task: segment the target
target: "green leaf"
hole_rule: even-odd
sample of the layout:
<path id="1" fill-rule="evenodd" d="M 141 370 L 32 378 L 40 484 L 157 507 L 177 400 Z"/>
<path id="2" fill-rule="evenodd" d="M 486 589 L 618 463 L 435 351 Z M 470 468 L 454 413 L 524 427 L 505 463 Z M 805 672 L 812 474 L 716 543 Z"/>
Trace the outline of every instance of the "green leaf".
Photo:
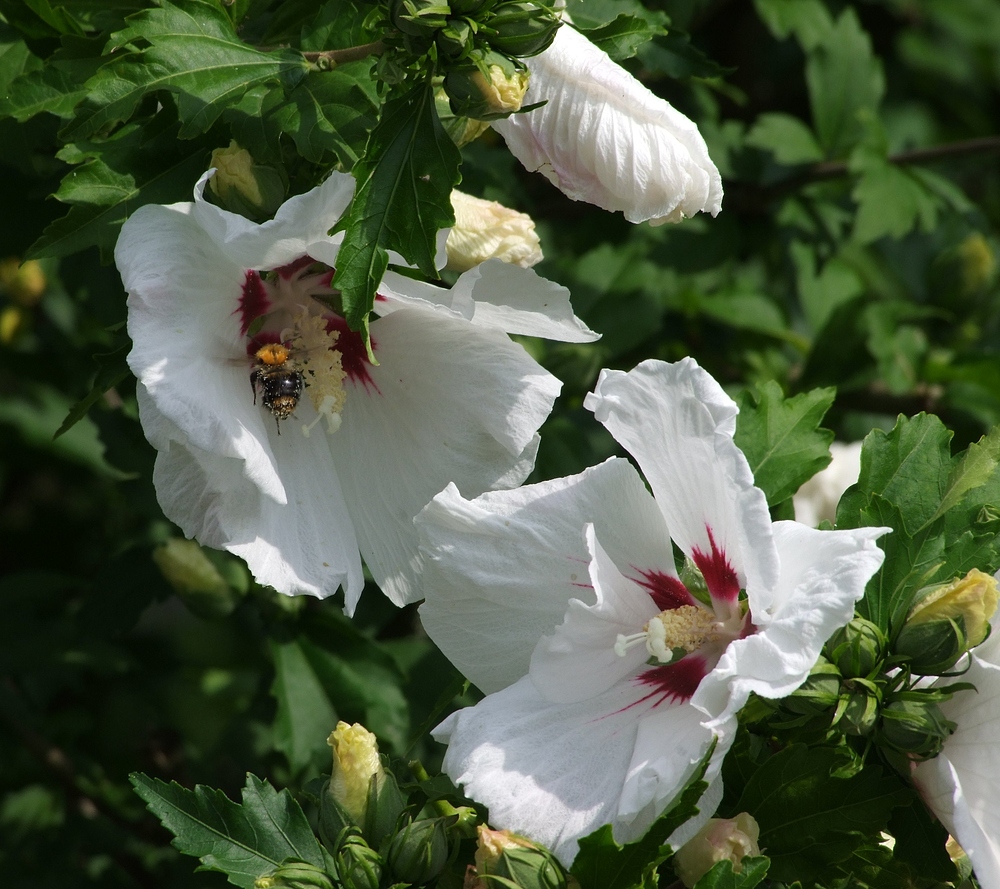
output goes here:
<path id="1" fill-rule="evenodd" d="M 370 131 L 375 124 L 378 105 L 371 93 L 373 82 L 369 75 L 370 63 L 366 61 L 343 66 L 331 71 L 313 72 L 289 94 L 277 108 L 274 117 L 278 129 L 292 137 L 300 154 L 314 163 L 330 162 L 332 152 L 346 169 L 350 169 L 362 153 Z"/>
<path id="2" fill-rule="evenodd" d="M 326 749 L 326 739 L 336 726 L 337 715 L 319 679 L 309 663 L 298 642 L 278 643 L 271 641 L 271 651 L 276 675 L 271 690 L 278 705 L 273 727 L 275 747 L 285 755 L 294 773 L 299 773 L 311 764 L 319 752 Z"/>
<path id="3" fill-rule="evenodd" d="M 452 187 L 459 182 L 460 153 L 441 126 L 434 105 L 433 91 L 429 81 L 386 103 L 379 122 L 371 134 L 364 157 L 352 170 L 359 187 L 350 209 L 339 227 L 347 230 L 338 257 L 335 284 L 342 292 L 346 318 L 352 329 L 364 328 L 373 305 L 376 289 L 388 265 L 388 249 L 394 249 L 429 276 L 435 276 L 435 232 L 455 221 L 449 199 Z"/>
<path id="4" fill-rule="evenodd" d="M 80 421 L 107 391 L 127 378 L 130 372 L 125 360 L 130 347 L 123 346 L 115 351 L 94 356 L 98 363 L 98 370 L 92 390 L 82 399 L 73 405 L 53 437 L 58 438 Z"/>
<path id="5" fill-rule="evenodd" d="M 874 55 L 869 37 L 861 26 L 854 9 L 847 7 L 827 37 L 813 48 L 807 61 L 806 74 L 816 134 L 822 147 L 831 158 L 845 156 L 860 140 L 869 126 L 875 122 L 885 86 L 881 63 Z"/>
<path id="6" fill-rule="evenodd" d="M 753 0 L 758 15 L 776 38 L 783 39 L 794 34 L 804 49 L 808 50 L 818 45 L 827 38 L 833 28 L 833 19 L 822 0 Z"/>
<path id="7" fill-rule="evenodd" d="M 759 116 L 746 137 L 746 144 L 759 148 L 771 151 L 779 164 L 792 165 L 822 160 L 823 152 L 812 130 L 803 121 L 789 115 L 780 113 L 767 113 Z"/>
<path id="8" fill-rule="evenodd" d="M 322 850 L 301 808 L 287 790 L 277 791 L 266 782 L 248 773 L 241 804 L 234 803 L 220 791 L 201 785 L 190 791 L 174 782 L 169 784 L 134 772 L 129 778 L 137 794 L 146 802 L 148 807 L 175 836 L 172 844 L 182 852 L 200 858 L 205 869 L 226 873 L 231 884 L 250 889 L 257 878 L 270 874 L 286 859 L 293 858 L 324 868 L 325 862 Z"/>
<path id="9" fill-rule="evenodd" d="M 21 123 L 40 113 L 46 112 L 68 119 L 79 101 L 86 96 L 86 90 L 68 74 L 60 69 L 51 65 L 41 70 L 29 72 L 17 79 L 0 99 L 0 118 L 12 117 Z"/>
<path id="10" fill-rule="evenodd" d="M 888 826 L 890 832 L 895 839 L 893 857 L 907 864 L 915 875 L 944 883 L 955 881 L 957 870 L 946 850 L 948 832 L 941 823 L 931 816 L 926 806 L 918 800 L 912 805 L 894 810 Z"/>
<path id="11" fill-rule="evenodd" d="M 733 863 L 729 858 L 716 862 L 708 872 L 701 877 L 695 885 L 694 889 L 752 889 L 759 884 L 767 873 L 770 866 L 770 859 L 764 856 L 744 858 L 741 864 L 741 871 L 737 874 L 733 868 Z"/>
<path id="12" fill-rule="evenodd" d="M 584 30 L 592 30 L 601 28 L 624 16 L 644 21 L 650 27 L 661 29 L 670 21 L 664 13 L 646 8 L 640 0 L 567 0 L 566 10 L 577 29 Z"/>
<path id="13" fill-rule="evenodd" d="M 913 793 L 895 774 L 884 775 L 879 767 L 870 765 L 848 778 L 832 777 L 844 756 L 834 749 L 793 745 L 768 758 L 750 778 L 735 809 L 753 814 L 761 829 L 759 844 L 771 858 L 770 878 L 786 882 L 820 880 L 827 878 L 830 865 L 845 859 L 866 839 L 884 828 L 893 808 L 913 802 Z"/>
<path id="14" fill-rule="evenodd" d="M 901 416 L 892 431 L 873 430 L 865 440 L 858 486 L 862 491 L 880 496 L 899 509 L 905 531 L 912 537 L 928 527 L 945 496 L 945 486 L 951 473 L 952 462 L 950 443 L 953 433 L 934 415 L 920 414 L 910 419 Z"/>
<path id="15" fill-rule="evenodd" d="M 754 393 L 744 392 L 738 402 L 740 409 L 735 440 L 750 464 L 757 486 L 764 491 L 771 506 L 780 503 L 795 493 L 801 485 L 830 462 L 829 446 L 834 436 L 832 432 L 821 428 L 819 424 L 833 403 L 836 393 L 835 389 L 817 389 L 785 399 L 779 384 L 770 380 Z"/>
<path id="16" fill-rule="evenodd" d="M 579 851 L 571 867 L 572 874 L 579 881 L 581 889 L 632 889 L 643 884 L 643 874 L 667 859 L 673 852 L 664 842 L 679 826 L 698 812 L 697 804 L 708 785 L 702 778 L 715 750 L 714 743 L 693 777 L 673 805 L 656 820 L 641 840 L 621 846 L 614 840 L 611 825 L 605 825 L 580 841 Z"/>
<path id="17" fill-rule="evenodd" d="M 28 252 L 30 257 L 63 256 L 97 245 L 106 259 L 110 258 L 122 224 L 131 212 L 145 203 L 166 203 L 189 198 L 194 184 L 207 165 L 208 152 L 199 146 L 186 143 L 181 149 L 187 153 L 178 154 L 178 142 L 168 134 L 156 141 L 147 141 L 146 126 L 131 124 L 117 133 L 114 139 L 100 145 L 68 146 L 59 156 L 72 162 L 90 158 L 66 174 L 54 197 L 73 206 L 67 215 L 50 224 Z"/>
<path id="18" fill-rule="evenodd" d="M 609 23 L 597 28 L 581 31 L 587 38 L 616 61 L 633 57 L 639 48 L 654 37 L 667 34 L 662 24 L 655 24 L 635 16 L 622 14 Z M 664 23 L 667 17 L 661 13 Z"/>
<path id="19" fill-rule="evenodd" d="M 734 328 L 754 331 L 785 339 L 794 338 L 780 309 L 771 298 L 759 293 L 718 293 L 703 297 L 698 303 L 698 311 Z"/>
<path id="20" fill-rule="evenodd" d="M 868 244 L 882 237 L 902 238 L 916 227 L 930 232 L 936 225 L 939 200 L 907 169 L 882 160 L 877 162 L 866 162 L 851 196 L 859 206 L 852 235 L 853 240 L 863 244 Z"/>
<path id="21" fill-rule="evenodd" d="M 333 49 L 343 49 L 366 44 L 376 39 L 378 35 L 365 29 L 363 25 L 371 7 L 358 0 L 329 0 L 321 6 L 310 24 L 302 28 L 301 39 L 301 48 L 306 51 L 321 51 Z"/>
<path id="22" fill-rule="evenodd" d="M 147 10 L 129 19 L 129 28 L 115 37 L 119 51 L 85 84 L 89 97 L 78 107 L 76 119 L 67 126 L 61 135 L 68 141 L 87 138 L 109 126 L 128 119 L 145 96 L 162 89 L 176 93 L 179 116 L 182 123 L 180 138 L 189 138 L 206 131 L 226 108 L 238 102 L 250 86 L 277 80 L 291 87 L 305 76 L 306 64 L 299 54 L 289 51 L 262 52 L 243 43 L 236 35 L 228 16 L 220 7 L 205 0 L 183 0 L 183 7 L 164 1 L 162 8 Z M 122 44 L 141 40 L 150 43 L 148 50 L 127 51 Z"/>

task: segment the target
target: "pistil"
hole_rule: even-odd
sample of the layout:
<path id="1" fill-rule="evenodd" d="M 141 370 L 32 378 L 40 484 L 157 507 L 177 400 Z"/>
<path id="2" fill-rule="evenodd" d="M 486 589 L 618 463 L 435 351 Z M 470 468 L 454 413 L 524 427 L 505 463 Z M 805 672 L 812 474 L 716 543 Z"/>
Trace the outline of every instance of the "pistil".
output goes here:
<path id="1" fill-rule="evenodd" d="M 695 605 L 685 605 L 662 612 L 648 622 L 640 633 L 629 635 L 619 634 L 614 647 L 615 653 L 621 658 L 631 648 L 644 644 L 650 657 L 663 664 L 670 663 L 676 650 L 682 650 L 686 653 L 696 651 L 706 643 L 718 641 L 721 636 L 721 627 L 714 614 L 706 609 Z"/>

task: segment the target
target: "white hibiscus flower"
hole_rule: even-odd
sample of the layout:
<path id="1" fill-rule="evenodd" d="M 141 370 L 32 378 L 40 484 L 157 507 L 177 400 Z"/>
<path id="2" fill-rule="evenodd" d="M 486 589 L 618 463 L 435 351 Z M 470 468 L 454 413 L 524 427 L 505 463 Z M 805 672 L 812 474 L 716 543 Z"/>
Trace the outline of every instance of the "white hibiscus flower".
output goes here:
<path id="1" fill-rule="evenodd" d="M 469 794 L 489 807 L 491 822 L 544 842 L 567 864 L 575 856 L 579 838 L 610 822 L 619 841 L 637 839 L 674 800 L 716 739 L 717 747 L 706 776 L 711 788 L 701 802 L 701 814 L 670 839 L 675 847 L 693 834 L 713 811 L 721 795 L 720 763 L 734 736 L 738 713 L 752 691 L 767 698 L 784 698 L 803 682 L 829 636 L 852 617 L 855 603 L 884 558 L 875 541 L 887 528 L 820 532 L 794 522 L 773 522 L 745 458 L 733 442 L 737 406 L 692 359 L 673 365 L 648 360 L 629 373 L 605 370 L 585 404 L 636 459 L 653 493 L 626 460 L 612 459 L 577 476 L 466 500 L 451 486 L 428 505 L 417 519 L 427 563 L 421 616 L 428 633 L 460 670 L 489 695 L 476 706 L 454 713 L 435 732 L 449 744 L 443 767 Z M 704 592 L 679 580 L 672 542 L 690 559 L 704 579 Z"/>
<path id="2" fill-rule="evenodd" d="M 193 203 L 141 207 L 125 224 L 114 254 L 128 294 L 128 330 L 134 344 L 128 361 L 138 380 L 139 413 L 146 436 L 158 451 L 153 480 L 164 513 L 190 537 L 244 557 L 258 581 L 289 594 L 329 595 L 344 587 L 348 610 L 354 609 L 364 583 L 359 550 L 382 589 L 398 604 L 410 600 L 419 565 L 413 515 L 449 481 L 470 495 L 521 483 L 532 467 L 539 429 L 561 385 L 506 336 L 508 331 L 583 342 L 597 337 L 572 315 L 566 290 L 525 270 L 494 261 L 470 270 L 450 291 L 388 273 L 379 290 L 370 338 L 378 364 L 370 363 L 361 339 L 336 312 L 338 293 L 330 288 L 338 242 L 327 235 L 353 197 L 354 179 L 335 172 L 322 186 L 288 201 L 262 226 L 206 202 L 201 195 L 211 171 L 196 185 Z"/>
<path id="3" fill-rule="evenodd" d="M 1000 635 L 994 625 L 992 636 L 969 653 L 970 665 L 960 680 L 974 684 L 975 690 L 960 691 L 939 705 L 945 717 L 957 724 L 954 733 L 946 739 L 940 755 L 914 766 L 913 778 L 925 802 L 967 853 L 982 889 L 1000 889 L 1000 808 L 996 805 L 1000 792 L 1000 746 L 996 743 L 1000 728 Z M 943 677 L 934 684 L 947 685 L 955 681 L 954 677 Z"/>
<path id="4" fill-rule="evenodd" d="M 552 46 L 537 56 L 524 60 L 531 74 L 525 103 L 546 102 L 542 107 L 490 123 L 526 169 L 542 173 L 571 199 L 590 203 L 610 211 L 622 211 L 629 222 L 673 223 L 703 211 L 716 215 L 720 211 L 723 192 L 721 178 L 694 123 L 645 87 L 606 54 L 566 23 L 558 30 Z"/>

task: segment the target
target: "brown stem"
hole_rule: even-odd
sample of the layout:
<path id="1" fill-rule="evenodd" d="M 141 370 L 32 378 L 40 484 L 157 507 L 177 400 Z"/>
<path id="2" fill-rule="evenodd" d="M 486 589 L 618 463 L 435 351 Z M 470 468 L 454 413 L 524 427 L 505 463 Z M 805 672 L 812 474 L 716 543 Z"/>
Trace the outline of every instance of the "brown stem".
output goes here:
<path id="1" fill-rule="evenodd" d="M 1000 152 L 1000 136 L 989 136 L 931 147 L 900 152 L 887 158 L 888 162 L 899 166 L 926 163 L 949 158 L 969 155 Z M 763 190 L 766 198 L 773 199 L 812 183 L 840 177 L 848 174 L 850 170 L 847 161 L 825 161 L 811 165 L 798 174 Z"/>
<path id="2" fill-rule="evenodd" d="M 303 55 L 306 60 L 324 68 L 333 68 L 342 64 L 363 59 L 370 55 L 378 55 L 385 51 L 385 46 L 381 39 L 367 44 L 361 45 L 344 49 L 304 52 Z"/>

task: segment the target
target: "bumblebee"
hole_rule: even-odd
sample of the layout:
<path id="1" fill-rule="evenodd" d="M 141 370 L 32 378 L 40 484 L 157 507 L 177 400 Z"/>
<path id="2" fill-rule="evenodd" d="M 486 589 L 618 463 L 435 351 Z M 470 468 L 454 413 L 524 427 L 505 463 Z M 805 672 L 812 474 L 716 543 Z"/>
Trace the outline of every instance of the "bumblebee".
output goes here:
<path id="1" fill-rule="evenodd" d="M 280 435 L 280 421 L 288 418 L 295 410 L 305 386 L 305 379 L 303 374 L 298 368 L 287 347 L 279 343 L 263 345 L 254 355 L 255 362 L 250 378 L 254 394 L 254 404 L 260 394 L 262 404 L 274 415 Z"/>

